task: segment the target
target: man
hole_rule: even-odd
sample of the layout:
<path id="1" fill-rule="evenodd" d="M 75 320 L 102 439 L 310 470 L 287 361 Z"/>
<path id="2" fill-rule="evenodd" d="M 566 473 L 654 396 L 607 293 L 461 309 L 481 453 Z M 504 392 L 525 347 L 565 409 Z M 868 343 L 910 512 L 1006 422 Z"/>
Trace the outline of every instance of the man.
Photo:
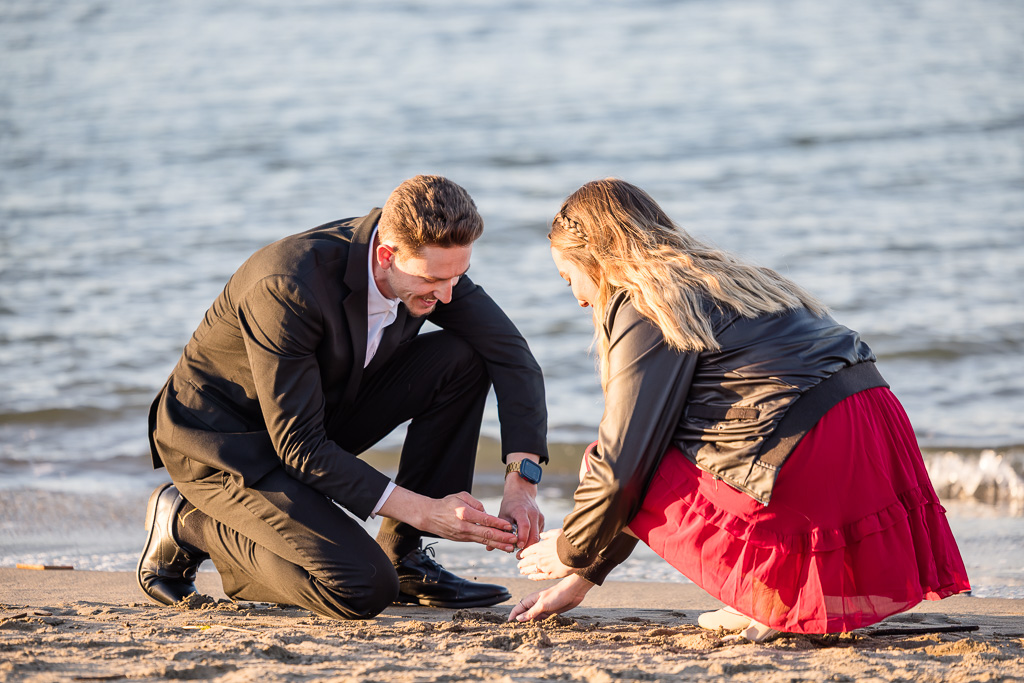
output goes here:
<path id="1" fill-rule="evenodd" d="M 475 542 L 508 552 L 535 542 L 544 523 L 535 499 L 541 464 L 546 462 L 546 416 L 541 372 L 520 333 L 493 301 L 466 276 L 473 245 L 484 226 L 466 190 L 439 176 L 418 176 L 400 184 L 381 209 L 287 237 L 258 251 L 234 274 L 197 329 L 150 411 L 150 438 L 155 467 L 165 466 L 174 483 L 155 490 L 147 509 L 148 538 L 137 570 L 139 585 L 154 600 L 169 605 L 193 592 L 196 569 L 211 557 L 231 598 L 297 605 L 337 619 L 371 618 L 395 601 L 447 607 L 487 606 L 509 598 L 504 587 L 467 581 L 446 571 L 421 546 L 421 535 Z M 485 398 L 492 382 L 497 394 L 504 460 L 509 464 L 499 516 L 490 516 L 469 493 Z M 356 457 L 402 423 L 410 420 L 395 482 Z M 384 516 L 376 542 L 341 507 L 357 517 Z M 442 329 L 418 334 L 427 319 Z"/>

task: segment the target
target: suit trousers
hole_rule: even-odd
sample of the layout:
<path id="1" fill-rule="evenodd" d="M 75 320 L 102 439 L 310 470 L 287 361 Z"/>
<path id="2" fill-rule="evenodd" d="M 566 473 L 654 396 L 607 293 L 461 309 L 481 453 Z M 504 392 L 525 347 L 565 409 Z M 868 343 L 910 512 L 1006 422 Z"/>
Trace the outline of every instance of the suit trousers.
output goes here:
<path id="1" fill-rule="evenodd" d="M 359 523 L 324 494 L 291 477 L 280 467 L 246 487 L 229 474 L 191 460 L 163 463 L 183 496 L 210 518 L 203 528 L 205 547 L 222 578 L 225 593 L 231 598 L 301 606 L 331 618 L 352 619 L 372 618 L 396 599 L 399 585 L 396 571 L 384 552 Z M 410 419 L 395 483 L 423 495 L 438 498 L 471 488 L 481 421 L 490 382 L 483 361 L 467 343 L 443 331 L 421 334 L 402 346 L 376 373 L 363 379 L 353 408 L 326 417 L 327 436 L 351 453 L 360 454 Z M 421 530 L 386 518 L 381 530 L 403 536 L 421 536 Z"/>

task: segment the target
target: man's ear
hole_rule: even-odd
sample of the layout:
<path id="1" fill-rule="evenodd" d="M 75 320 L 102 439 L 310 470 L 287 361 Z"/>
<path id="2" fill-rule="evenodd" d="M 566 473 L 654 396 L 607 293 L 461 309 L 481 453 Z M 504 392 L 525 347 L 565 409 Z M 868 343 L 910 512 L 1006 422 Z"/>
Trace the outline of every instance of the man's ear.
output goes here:
<path id="1" fill-rule="evenodd" d="M 376 247 L 376 255 L 378 263 L 382 269 L 387 270 L 393 265 L 395 258 L 395 250 L 389 245 L 382 243 Z"/>

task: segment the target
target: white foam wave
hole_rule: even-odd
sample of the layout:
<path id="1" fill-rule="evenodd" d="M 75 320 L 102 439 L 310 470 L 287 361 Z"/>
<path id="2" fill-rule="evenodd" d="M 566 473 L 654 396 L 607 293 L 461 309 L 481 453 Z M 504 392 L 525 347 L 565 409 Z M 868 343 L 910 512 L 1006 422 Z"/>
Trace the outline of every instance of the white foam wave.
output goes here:
<path id="1" fill-rule="evenodd" d="M 1003 452 L 987 449 L 975 455 L 952 451 L 925 455 L 925 462 L 929 475 L 940 498 L 955 500 L 974 500 L 991 504 L 1008 504 L 1016 515 L 1024 510 L 1024 453 L 1012 451 Z"/>

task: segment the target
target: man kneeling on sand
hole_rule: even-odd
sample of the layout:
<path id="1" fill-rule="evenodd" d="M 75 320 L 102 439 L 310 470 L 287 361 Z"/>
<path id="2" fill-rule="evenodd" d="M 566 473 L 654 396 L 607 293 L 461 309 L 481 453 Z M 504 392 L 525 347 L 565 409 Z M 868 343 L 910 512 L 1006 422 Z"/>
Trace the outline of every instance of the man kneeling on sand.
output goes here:
<path id="1" fill-rule="evenodd" d="M 150 497 L 146 522 L 148 537 L 137 570 L 139 585 L 154 600 L 169 605 L 192 593 L 198 565 L 212 558 L 228 597 L 294 605 L 337 619 L 371 618 L 394 602 L 455 608 L 493 605 L 511 597 L 503 586 L 471 582 L 451 574 L 433 559 L 432 547 L 422 548 L 422 535 L 474 542 L 509 552 L 536 542 L 544 522 L 535 499 L 546 452 L 546 416 L 542 373 L 521 334 L 493 300 L 466 276 L 473 246 L 484 224 L 466 190 L 439 176 L 418 176 L 402 183 L 379 209 L 287 237 L 256 252 L 238 269 L 206 314 L 150 410 L 150 440 L 155 467 L 165 466 L 174 484 L 164 484 Z M 493 383 L 497 397 L 506 475 L 502 504 L 496 517 L 469 493 L 485 398 Z M 357 457 L 401 424 L 410 420 L 395 481 Z M 375 542 L 343 508 L 359 518 L 384 517 Z M 419 334 L 427 319 L 441 330 Z"/>

